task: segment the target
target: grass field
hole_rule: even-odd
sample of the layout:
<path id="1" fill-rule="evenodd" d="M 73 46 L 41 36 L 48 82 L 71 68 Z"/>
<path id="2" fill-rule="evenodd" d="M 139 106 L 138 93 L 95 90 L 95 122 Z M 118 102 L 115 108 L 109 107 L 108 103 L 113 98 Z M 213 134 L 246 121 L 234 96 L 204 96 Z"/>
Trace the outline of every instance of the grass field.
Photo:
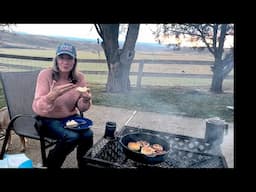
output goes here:
<path id="1" fill-rule="evenodd" d="M 228 105 L 233 105 L 234 79 L 228 79 L 224 80 L 223 85 L 224 94 L 213 94 L 208 91 L 211 84 L 211 79 L 189 78 L 146 77 L 142 77 L 142 88 L 137 90 L 136 86 L 137 76 L 130 76 L 132 88 L 129 93 L 121 94 L 113 94 L 105 92 L 105 86 L 107 79 L 107 75 L 92 75 L 85 72 L 86 78 L 90 83 L 93 94 L 93 100 L 94 104 L 126 108 L 135 110 L 152 111 L 162 113 L 175 113 L 193 117 L 207 118 L 214 116 L 219 116 L 229 121 L 233 121 L 233 114 L 225 108 Z M 188 60 L 212 61 L 213 57 L 209 53 L 185 52 L 137 52 L 134 59 L 149 59 L 156 60 L 160 59 L 175 60 Z M 185 65 L 173 64 L 169 65 L 163 64 L 148 64 L 144 66 L 144 72 L 172 73 L 205 74 L 212 74 L 209 65 Z M 53 62 L 23 60 L 0 58 L 0 67 L 0 71 L 15 71 L 30 70 L 36 67 L 43 68 L 50 67 Z M 0 53 L 23 55 L 31 56 L 54 57 L 55 50 L 0 49 Z M 79 63 L 78 69 L 85 71 L 107 71 L 107 65 L 103 63 Z M 101 51 L 100 55 L 94 52 L 78 51 L 78 58 L 83 59 L 105 59 L 104 55 Z M 6 105 L 2 89 L 0 89 L 0 105 L 1 107 Z M 131 71 L 137 72 L 138 68 L 138 64 L 134 63 L 131 67 Z M 28 68 L 23 69 L 24 65 Z"/>
<path id="2" fill-rule="evenodd" d="M 209 53 L 200 53 L 200 54 L 196 52 L 185 52 L 175 52 L 169 51 L 171 52 L 136 52 L 135 55 L 135 59 L 166 59 L 166 60 L 170 59 L 195 60 L 204 60 L 208 61 L 208 60 L 212 61 L 213 59 L 212 55 Z M 4 48 L 0 48 L 0 53 L 3 53 L 17 55 L 33 56 L 46 57 L 54 57 L 55 55 L 55 50 L 53 49 L 26 49 Z M 102 50 L 98 52 L 92 51 L 79 51 L 78 49 L 77 54 L 79 59 L 105 59 L 105 56 Z"/>

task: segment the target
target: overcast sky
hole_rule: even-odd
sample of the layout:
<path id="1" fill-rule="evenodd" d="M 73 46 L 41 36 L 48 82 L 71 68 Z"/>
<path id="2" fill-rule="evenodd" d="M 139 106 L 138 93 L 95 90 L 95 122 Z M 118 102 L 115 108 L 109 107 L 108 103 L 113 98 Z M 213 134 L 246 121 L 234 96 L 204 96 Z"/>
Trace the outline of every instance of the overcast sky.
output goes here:
<path id="1" fill-rule="evenodd" d="M 19 32 L 23 32 L 31 34 L 45 35 L 56 36 L 77 37 L 78 38 L 88 38 L 95 39 L 100 37 L 98 35 L 93 24 L 17 24 L 11 28 L 14 29 L 12 30 Z M 141 24 L 138 38 L 138 42 L 149 42 L 153 43 L 155 42 L 154 37 L 150 29 L 152 29 L 153 25 L 147 24 L 149 25 Z M 124 40 L 122 39 L 120 38 L 120 40 Z"/>
<path id="2" fill-rule="evenodd" d="M 31 34 L 41 35 L 52 36 L 73 37 L 80 38 L 86 38 L 95 39 L 99 38 L 99 36 L 93 24 L 17 24 L 14 26 L 12 26 L 12 30 L 19 32 L 23 32 Z M 152 30 L 154 30 L 154 28 L 155 24 L 141 24 L 138 38 L 137 42 L 145 42 L 156 43 L 152 34 Z M 233 37 L 228 37 L 227 35 L 226 40 L 224 47 L 233 47 Z M 181 46 L 194 46 L 187 40 L 182 40 Z M 172 43 L 176 43 L 176 39 L 174 38 L 170 38 L 169 40 L 165 42 L 165 44 Z M 125 36 L 124 34 L 120 34 L 119 36 L 119 40 L 124 40 Z M 201 43 L 201 47 L 205 44 Z"/>

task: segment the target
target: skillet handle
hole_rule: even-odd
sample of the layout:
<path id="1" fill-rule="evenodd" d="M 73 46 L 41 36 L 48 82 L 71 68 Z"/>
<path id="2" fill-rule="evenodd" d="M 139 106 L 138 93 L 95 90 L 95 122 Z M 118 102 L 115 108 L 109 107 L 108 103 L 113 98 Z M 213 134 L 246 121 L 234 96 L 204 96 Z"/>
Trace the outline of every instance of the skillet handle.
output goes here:
<path id="1" fill-rule="evenodd" d="M 122 140 L 120 139 L 124 136 L 120 135 L 120 132 L 119 132 L 115 132 L 115 139 L 118 140 Z"/>

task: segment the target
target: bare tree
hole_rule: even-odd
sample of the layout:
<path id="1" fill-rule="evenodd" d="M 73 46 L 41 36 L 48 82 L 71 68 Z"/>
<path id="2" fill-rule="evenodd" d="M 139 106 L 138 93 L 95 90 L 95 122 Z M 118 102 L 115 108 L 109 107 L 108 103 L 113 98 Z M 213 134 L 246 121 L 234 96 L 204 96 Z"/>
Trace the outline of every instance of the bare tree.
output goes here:
<path id="1" fill-rule="evenodd" d="M 12 31 L 12 26 L 15 26 L 15 24 L 14 24 L 0 23 L 0 31 Z"/>
<path id="2" fill-rule="evenodd" d="M 120 24 L 95 24 L 95 27 L 98 33 L 102 40 L 101 45 L 104 51 L 107 60 L 108 70 L 108 75 L 106 87 L 107 92 L 124 92 L 129 91 L 130 87 L 130 81 L 129 77 L 130 69 L 133 59 L 135 55 L 135 46 L 137 39 L 139 31 L 139 24 L 129 24 L 126 35 L 125 41 L 121 50 L 119 47 L 119 40 L 118 42 Z M 125 29 L 124 27 L 121 27 L 121 31 Z"/>
<path id="3" fill-rule="evenodd" d="M 0 24 L 0 29 L 2 32 L 3 28 L 7 25 L 5 24 Z"/>
<path id="4" fill-rule="evenodd" d="M 10 31 L 11 30 L 11 26 L 15 24 L 2 24 L 1 22 L 0 27 L 0 32 Z M 0 45 L 2 45 L 2 38 L 0 34 Z"/>
<path id="5" fill-rule="evenodd" d="M 158 25 L 158 29 L 155 34 L 157 38 L 161 33 L 170 35 L 179 33 L 188 34 L 192 36 L 197 37 L 197 39 L 202 41 L 206 46 L 208 48 L 209 52 L 213 54 L 214 58 L 214 63 L 211 67 L 213 72 L 213 76 L 210 91 L 217 93 L 221 93 L 223 92 L 222 88 L 223 80 L 233 68 L 233 47 L 230 52 L 225 55 L 224 52 L 224 45 L 225 39 L 227 35 L 234 34 L 234 24 L 162 24 Z"/>

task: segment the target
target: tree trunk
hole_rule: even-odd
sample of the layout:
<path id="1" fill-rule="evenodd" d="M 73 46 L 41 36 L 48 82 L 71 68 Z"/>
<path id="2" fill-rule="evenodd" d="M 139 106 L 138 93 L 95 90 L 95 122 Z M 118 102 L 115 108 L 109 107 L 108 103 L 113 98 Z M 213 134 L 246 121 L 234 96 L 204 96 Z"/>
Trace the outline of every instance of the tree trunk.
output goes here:
<path id="1" fill-rule="evenodd" d="M 223 60 L 223 78 L 225 79 L 227 76 L 232 70 L 234 66 L 233 50 L 232 48 L 228 54 L 227 53 L 224 59 Z"/>
<path id="2" fill-rule="evenodd" d="M 135 55 L 135 51 L 134 50 L 138 35 L 139 29 L 139 24 L 129 24 L 125 42 L 124 43 L 123 49 L 119 49 L 118 42 L 118 34 L 119 24 L 111 24 L 113 25 L 108 24 L 104 25 L 104 24 L 100 26 L 104 28 L 103 41 L 102 45 L 107 59 L 108 69 L 108 75 L 106 87 L 106 92 L 125 92 L 130 90 L 130 81 L 129 77 L 130 69 L 133 59 Z"/>
<path id="3" fill-rule="evenodd" d="M 211 86 L 210 91 L 216 93 L 223 93 L 222 86 L 224 78 L 224 67 L 222 57 L 224 50 L 224 43 L 227 30 L 227 24 L 222 24 L 220 27 L 220 34 L 219 38 L 217 35 L 218 27 L 218 23 L 215 27 L 214 38 L 214 54 L 215 62 L 213 68 L 212 66 L 213 75 L 212 82 Z M 218 46 L 216 46 L 217 44 L 218 41 Z"/>
<path id="4" fill-rule="evenodd" d="M 109 67 L 108 76 L 106 87 L 107 92 L 125 92 L 130 90 L 130 83 L 129 76 L 131 63 L 132 63 L 127 57 L 130 53 L 128 52 L 135 52 L 133 51 L 127 50 L 129 51 L 124 51 L 120 49 L 118 49 L 116 54 L 115 54 L 117 59 L 115 63 L 109 63 Z M 134 57 L 134 53 L 131 54 L 133 54 L 132 58 Z"/>
<path id="5" fill-rule="evenodd" d="M 220 61 L 215 61 L 213 68 L 212 66 L 213 75 L 210 91 L 216 93 L 221 93 L 223 92 L 222 87 L 223 82 L 224 78 L 223 73 L 223 69 L 222 62 Z"/>

